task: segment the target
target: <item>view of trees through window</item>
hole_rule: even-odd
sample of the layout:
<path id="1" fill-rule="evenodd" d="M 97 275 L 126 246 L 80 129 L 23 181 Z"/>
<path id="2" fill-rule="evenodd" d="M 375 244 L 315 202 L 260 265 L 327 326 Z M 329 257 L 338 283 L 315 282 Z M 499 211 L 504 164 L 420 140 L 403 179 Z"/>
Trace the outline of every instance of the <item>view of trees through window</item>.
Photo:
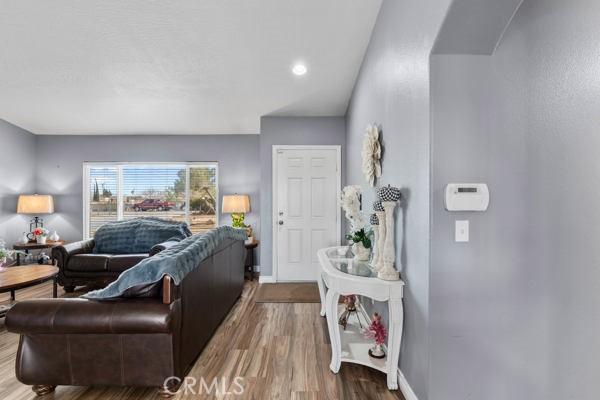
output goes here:
<path id="1" fill-rule="evenodd" d="M 217 223 L 217 165 L 204 163 L 176 164 L 104 164 L 86 164 L 87 182 L 87 206 L 85 218 L 88 235 L 92 237 L 96 230 L 106 222 L 148 216 L 164 218 L 187 222 L 194 234 L 216 227 Z"/>

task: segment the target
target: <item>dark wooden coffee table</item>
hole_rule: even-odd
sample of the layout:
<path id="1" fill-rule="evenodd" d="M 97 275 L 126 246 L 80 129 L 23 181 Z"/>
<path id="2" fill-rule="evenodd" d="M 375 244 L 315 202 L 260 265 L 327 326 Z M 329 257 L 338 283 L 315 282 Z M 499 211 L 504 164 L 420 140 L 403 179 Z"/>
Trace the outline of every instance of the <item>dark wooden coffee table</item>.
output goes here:
<path id="1" fill-rule="evenodd" d="M 0 293 L 5 293 L 10 292 L 11 300 L 15 301 L 15 291 L 21 289 L 33 286 L 53 279 L 53 297 L 57 298 L 57 275 L 59 270 L 56 266 L 50 265 L 31 264 L 30 265 L 7 267 L 0 270 Z M 3 317 L 10 308 L 10 306 L 0 306 L 0 317 Z"/>

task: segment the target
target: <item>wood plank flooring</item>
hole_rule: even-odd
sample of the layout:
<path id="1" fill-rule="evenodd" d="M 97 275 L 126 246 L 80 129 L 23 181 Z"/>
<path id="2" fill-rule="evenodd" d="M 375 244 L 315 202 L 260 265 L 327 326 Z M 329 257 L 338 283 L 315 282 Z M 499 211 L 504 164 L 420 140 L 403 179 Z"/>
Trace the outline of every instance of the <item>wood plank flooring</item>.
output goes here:
<path id="1" fill-rule="evenodd" d="M 343 363 L 339 374 L 332 374 L 329 369 L 330 356 L 329 341 L 325 319 L 319 316 L 319 304 L 303 303 L 255 303 L 254 298 L 258 283 L 247 282 L 242 296 L 200 356 L 188 376 L 197 380 L 197 385 L 191 385 L 187 393 L 179 392 L 174 399 L 279 399 L 284 400 L 361 399 L 404 399 L 399 391 L 388 391 L 384 374 L 365 367 Z M 31 388 L 17 381 L 14 372 L 14 362 L 19 336 L 5 331 L 4 319 L 0 319 L 0 399 L 13 400 L 31 399 L 36 398 Z M 58 387 L 55 393 L 44 398 L 61 400 L 102 399 L 124 400 L 145 399 L 160 399 L 154 389 L 97 387 Z M 18 291 L 16 301 L 28 298 L 51 297 L 52 288 L 50 282 Z M 213 378 L 219 378 L 219 391 L 214 387 L 210 393 L 206 388 L 213 382 Z M 9 295 L 0 295 L 0 304 L 9 304 Z M 200 395 L 202 378 L 207 385 Z M 241 390 L 237 383 L 243 387 L 243 394 L 236 394 Z M 242 377 L 238 382 L 234 381 L 235 377 Z M 66 296 L 60 288 L 59 295 Z"/>

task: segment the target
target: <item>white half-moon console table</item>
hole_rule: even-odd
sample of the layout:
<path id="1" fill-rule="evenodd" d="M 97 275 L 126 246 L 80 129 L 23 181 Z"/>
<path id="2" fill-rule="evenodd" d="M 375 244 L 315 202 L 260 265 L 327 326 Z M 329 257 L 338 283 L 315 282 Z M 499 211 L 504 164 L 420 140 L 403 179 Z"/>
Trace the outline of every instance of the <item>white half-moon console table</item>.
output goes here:
<path id="1" fill-rule="evenodd" d="M 318 257 L 321 267 L 321 272 L 318 281 L 321 300 L 321 317 L 326 315 L 332 350 L 332 357 L 330 368 L 334 373 L 338 373 L 342 362 L 350 362 L 359 364 L 379 370 L 387 374 L 387 385 L 390 390 L 398 390 L 398 365 L 403 326 L 403 281 L 386 281 L 376 278 L 376 273 L 371 270 L 366 262 L 355 262 L 351 257 L 351 253 L 346 254 L 343 250 L 348 247 L 332 247 L 319 250 Z M 349 319 L 345 330 L 341 330 L 338 322 L 339 314 L 346 306 L 338 304 L 340 295 L 358 295 L 368 297 L 381 302 L 388 302 L 389 314 L 386 358 L 378 359 L 369 356 L 368 351 L 374 344 L 370 339 L 365 338 L 358 320 L 354 321 Z"/>

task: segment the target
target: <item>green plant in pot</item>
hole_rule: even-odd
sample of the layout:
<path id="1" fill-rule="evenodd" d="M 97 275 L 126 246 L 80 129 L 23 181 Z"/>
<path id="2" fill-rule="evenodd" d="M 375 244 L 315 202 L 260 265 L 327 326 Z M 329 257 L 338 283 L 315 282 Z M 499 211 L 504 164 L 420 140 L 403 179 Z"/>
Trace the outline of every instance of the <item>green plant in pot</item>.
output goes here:
<path id="1" fill-rule="evenodd" d="M 352 247 L 352 251 L 355 256 L 354 258 L 359 261 L 368 261 L 369 259 L 372 245 L 371 236 L 373 231 L 363 228 L 345 236 L 347 237 L 345 238 L 353 243 Z"/>

